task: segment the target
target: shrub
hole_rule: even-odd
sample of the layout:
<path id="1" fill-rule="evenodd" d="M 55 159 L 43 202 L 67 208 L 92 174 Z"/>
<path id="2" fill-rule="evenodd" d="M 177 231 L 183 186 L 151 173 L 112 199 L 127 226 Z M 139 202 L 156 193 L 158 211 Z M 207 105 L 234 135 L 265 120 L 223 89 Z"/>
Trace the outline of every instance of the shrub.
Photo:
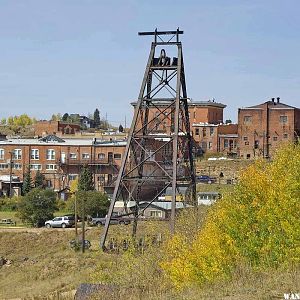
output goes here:
<path id="1" fill-rule="evenodd" d="M 21 197 L 17 197 L 15 196 L 11 198 L 1 198 L 0 201 L 0 210 L 3 211 L 16 211 L 19 203 L 21 199 Z"/>

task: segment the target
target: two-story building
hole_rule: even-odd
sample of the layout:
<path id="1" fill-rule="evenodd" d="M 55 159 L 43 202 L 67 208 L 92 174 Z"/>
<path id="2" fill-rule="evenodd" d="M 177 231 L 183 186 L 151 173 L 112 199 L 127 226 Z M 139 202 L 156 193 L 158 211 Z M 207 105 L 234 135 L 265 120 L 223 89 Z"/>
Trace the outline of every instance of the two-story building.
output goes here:
<path id="1" fill-rule="evenodd" d="M 93 174 L 94 182 L 96 190 L 101 190 L 112 186 L 113 179 L 117 176 L 123 153 L 126 145 L 126 141 L 99 141 L 96 139 L 63 139 L 54 135 L 50 135 L 43 138 L 37 139 L 22 139 L 16 138 L 0 140 L 0 181 L 2 176 L 5 176 L 7 182 L 7 176 L 10 176 L 13 180 L 12 184 L 16 186 L 23 181 L 24 175 L 29 167 L 33 178 L 38 170 L 45 176 L 45 185 L 50 188 L 59 191 L 69 186 L 71 182 L 77 178 L 80 173 L 82 166 L 86 165 L 90 167 Z M 5 194 L 9 194 L 9 191 L 1 191 Z"/>
<path id="2" fill-rule="evenodd" d="M 278 96 L 277 99 L 273 98 L 269 101 L 257 105 L 238 109 L 238 134 L 239 142 L 238 151 L 240 157 L 250 159 L 260 157 L 270 158 L 275 149 L 278 148 L 279 144 L 285 141 L 294 141 L 299 138 L 300 132 L 300 109 L 280 102 L 280 98 Z"/>

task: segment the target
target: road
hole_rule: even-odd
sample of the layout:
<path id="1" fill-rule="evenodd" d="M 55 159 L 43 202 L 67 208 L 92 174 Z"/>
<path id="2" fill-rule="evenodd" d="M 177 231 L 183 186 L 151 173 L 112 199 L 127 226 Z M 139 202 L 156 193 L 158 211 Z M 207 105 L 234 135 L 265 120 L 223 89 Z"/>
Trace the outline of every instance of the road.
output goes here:
<path id="1" fill-rule="evenodd" d="M 51 228 L 49 229 L 44 227 L 38 228 L 19 227 L 11 226 L 13 227 L 0 227 L 0 232 L 24 232 L 35 233 L 39 233 L 49 231 L 55 231 L 59 230 L 60 231 L 75 231 L 75 228 L 63 228 L 65 229 L 59 228 Z M 93 228 L 91 227 L 86 227 L 86 229 Z M 81 228 L 79 227 L 78 229 L 80 230 Z"/>

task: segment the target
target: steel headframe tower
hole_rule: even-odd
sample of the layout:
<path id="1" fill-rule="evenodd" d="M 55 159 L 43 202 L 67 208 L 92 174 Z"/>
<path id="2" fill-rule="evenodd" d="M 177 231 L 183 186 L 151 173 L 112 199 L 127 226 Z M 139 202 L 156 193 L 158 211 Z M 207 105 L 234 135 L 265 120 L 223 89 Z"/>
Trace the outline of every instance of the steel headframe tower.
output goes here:
<path id="1" fill-rule="evenodd" d="M 133 103 L 135 109 L 126 147 L 116 183 L 100 245 L 104 250 L 110 222 L 116 201 L 123 201 L 127 216 L 133 214 L 134 218 L 133 225 L 133 236 L 135 236 L 137 228 L 137 221 L 144 211 L 153 201 L 157 201 L 159 196 L 171 191 L 170 199 L 171 203 L 170 230 L 173 234 L 175 230 L 175 220 L 176 202 L 181 201 L 196 205 L 195 177 L 188 107 L 182 47 L 179 37 L 183 32 L 178 29 L 174 31 L 139 32 L 139 36 L 150 35 L 154 36 L 139 95 L 137 102 Z M 167 50 L 174 53 L 172 60 L 167 54 Z M 133 211 L 128 211 L 129 206 L 133 206 Z M 143 202 L 143 210 L 139 207 Z"/>

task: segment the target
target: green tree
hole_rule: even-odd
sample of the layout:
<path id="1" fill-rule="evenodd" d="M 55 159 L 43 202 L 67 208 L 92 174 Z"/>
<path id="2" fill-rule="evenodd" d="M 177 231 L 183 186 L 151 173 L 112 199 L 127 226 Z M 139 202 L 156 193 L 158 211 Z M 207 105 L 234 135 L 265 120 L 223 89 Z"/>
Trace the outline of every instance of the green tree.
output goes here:
<path id="1" fill-rule="evenodd" d="M 51 117 L 51 121 L 61 121 L 62 117 L 60 113 L 56 113 L 58 114 L 53 114 Z"/>
<path id="2" fill-rule="evenodd" d="M 95 128 L 98 128 L 100 125 L 100 113 L 98 109 L 96 108 L 94 112 L 94 120 Z"/>
<path id="3" fill-rule="evenodd" d="M 84 166 L 81 171 L 78 183 L 78 191 L 85 191 L 94 190 L 94 188 L 93 177 L 90 169 L 88 166 Z"/>
<path id="4" fill-rule="evenodd" d="M 80 115 L 78 114 L 73 114 L 73 115 L 68 117 L 68 121 L 72 122 L 73 123 L 80 124 Z"/>
<path id="5" fill-rule="evenodd" d="M 39 188 L 35 188 L 26 194 L 21 200 L 18 206 L 18 213 L 21 220 L 27 222 L 36 227 L 40 227 L 40 226 L 44 225 L 45 221 L 53 218 L 53 214 L 57 208 L 56 205 L 56 197 L 55 192 L 49 189 L 43 190 Z"/>
<path id="6" fill-rule="evenodd" d="M 68 122 L 69 116 L 69 115 L 70 114 L 66 113 L 62 116 L 62 121 L 66 122 L 67 120 Z"/>
<path id="7" fill-rule="evenodd" d="M 24 177 L 22 189 L 24 195 L 26 195 L 33 187 L 32 179 L 30 169 L 28 166 L 26 173 L 25 172 Z"/>
<path id="8" fill-rule="evenodd" d="M 38 170 L 35 176 L 34 184 L 35 188 L 43 188 L 44 186 L 44 182 L 45 178 L 43 174 Z"/>
<path id="9" fill-rule="evenodd" d="M 83 215 L 98 216 L 105 216 L 107 213 L 109 206 L 110 202 L 108 199 L 107 195 L 97 191 L 80 191 L 76 192 L 75 196 L 68 200 L 67 204 L 67 208 L 70 212 L 75 213 L 75 198 L 76 196 L 77 206 L 77 213 L 82 217 Z"/>

